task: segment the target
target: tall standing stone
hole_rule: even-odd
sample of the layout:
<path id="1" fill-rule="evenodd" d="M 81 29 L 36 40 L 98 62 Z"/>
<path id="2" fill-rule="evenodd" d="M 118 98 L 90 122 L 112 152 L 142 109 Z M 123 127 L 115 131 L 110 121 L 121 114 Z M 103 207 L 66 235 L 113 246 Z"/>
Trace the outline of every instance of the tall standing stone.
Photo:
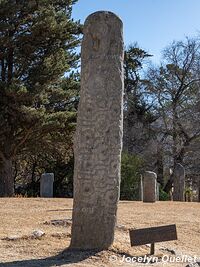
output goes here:
<path id="1" fill-rule="evenodd" d="M 74 178 L 74 195 L 73 218 L 71 247 L 85 249 L 101 249 L 108 248 L 113 242 L 116 219 L 117 205 L 119 197 L 120 185 L 120 169 L 122 142 L 123 96 L 123 46 L 122 23 L 120 19 L 113 13 L 104 11 L 91 14 L 85 21 L 81 55 L 81 92 L 80 101 L 78 109 L 78 117 L 74 148 L 75 159 Z"/>
<path id="2" fill-rule="evenodd" d="M 40 182 L 40 197 L 45 197 L 52 198 L 53 196 L 53 188 L 54 178 L 54 174 L 52 173 L 45 173 L 43 174 L 42 174 Z"/>
<path id="3" fill-rule="evenodd" d="M 144 174 L 143 179 L 143 202 L 155 202 L 157 199 L 157 177 L 156 173 L 150 171 L 146 171 Z"/>
<path id="4" fill-rule="evenodd" d="M 185 170 L 183 166 L 179 163 L 175 166 L 174 172 L 173 179 L 174 177 L 173 187 L 174 185 L 173 192 L 173 200 L 176 201 L 184 201 L 185 185 Z"/>

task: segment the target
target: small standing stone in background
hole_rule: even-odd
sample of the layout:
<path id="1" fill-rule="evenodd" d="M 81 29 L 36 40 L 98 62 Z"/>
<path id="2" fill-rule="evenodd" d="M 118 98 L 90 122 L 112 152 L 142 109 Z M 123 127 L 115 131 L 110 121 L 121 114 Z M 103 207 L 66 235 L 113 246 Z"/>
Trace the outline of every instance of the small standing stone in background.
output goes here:
<path id="1" fill-rule="evenodd" d="M 156 173 L 150 171 L 146 171 L 144 174 L 143 179 L 143 202 L 155 202 L 157 198 L 157 177 Z"/>
<path id="2" fill-rule="evenodd" d="M 156 185 L 156 187 L 157 199 L 155 200 L 159 201 L 159 195 L 160 183 L 157 182 Z"/>
<path id="3" fill-rule="evenodd" d="M 54 178 L 54 174 L 52 173 L 45 173 L 43 174 L 42 174 L 40 182 L 40 197 L 44 197 L 51 198 L 53 197 L 53 188 Z"/>
<path id="4" fill-rule="evenodd" d="M 139 184 L 139 201 L 143 201 L 143 178 L 141 174 Z"/>
<path id="5" fill-rule="evenodd" d="M 173 201 L 184 201 L 185 185 L 185 170 L 183 166 L 180 163 L 176 164 L 173 177 L 174 179 L 173 197 Z"/>

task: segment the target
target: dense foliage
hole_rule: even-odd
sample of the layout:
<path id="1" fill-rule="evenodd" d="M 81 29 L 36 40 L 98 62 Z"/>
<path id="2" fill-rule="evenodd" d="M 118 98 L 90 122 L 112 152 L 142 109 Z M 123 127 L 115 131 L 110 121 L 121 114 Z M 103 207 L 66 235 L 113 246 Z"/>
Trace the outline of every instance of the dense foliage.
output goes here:
<path id="1" fill-rule="evenodd" d="M 72 5 L 77 1 L 68 0 L 66 1 L 61 0 L 55 1 L 22 1 L 24 0 L 15 1 L 3 0 L 0 4 L 0 130 L 0 196 L 12 196 L 14 191 L 13 165 L 19 158 L 28 161 L 29 156 L 37 158 L 37 163 L 42 158 L 47 161 L 54 156 L 54 162 L 56 158 L 61 157 L 64 162 L 70 159 L 72 152 L 72 133 L 74 128 L 76 107 L 77 90 L 79 87 L 79 79 L 76 74 L 72 73 L 67 75 L 67 73 L 77 66 L 78 57 L 74 50 L 79 43 L 80 26 L 78 22 L 74 22 L 71 18 Z M 43 163 L 43 169 L 45 169 L 45 163 Z M 64 72 L 66 78 L 63 79 Z"/>
<path id="2" fill-rule="evenodd" d="M 124 153 L 122 153 L 121 174 L 121 186 L 120 199 L 123 200 L 139 200 L 140 196 L 140 185 L 141 175 L 143 164 L 143 160 L 138 156 L 130 154 Z"/>

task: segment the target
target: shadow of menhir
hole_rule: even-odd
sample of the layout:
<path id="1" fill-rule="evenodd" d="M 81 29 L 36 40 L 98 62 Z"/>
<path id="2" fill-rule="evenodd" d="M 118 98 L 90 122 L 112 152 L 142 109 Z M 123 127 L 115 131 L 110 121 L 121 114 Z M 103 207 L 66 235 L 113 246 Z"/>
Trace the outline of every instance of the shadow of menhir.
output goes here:
<path id="1" fill-rule="evenodd" d="M 58 266 L 62 266 L 75 263 L 79 263 L 84 260 L 88 259 L 89 257 L 93 256 L 99 252 L 101 251 L 99 250 L 87 250 L 83 251 L 83 250 L 67 248 L 63 251 L 57 255 L 51 257 L 36 259 L 24 260 L 14 261 L 10 262 L 0 263 L 0 267 L 47 267 Z"/>

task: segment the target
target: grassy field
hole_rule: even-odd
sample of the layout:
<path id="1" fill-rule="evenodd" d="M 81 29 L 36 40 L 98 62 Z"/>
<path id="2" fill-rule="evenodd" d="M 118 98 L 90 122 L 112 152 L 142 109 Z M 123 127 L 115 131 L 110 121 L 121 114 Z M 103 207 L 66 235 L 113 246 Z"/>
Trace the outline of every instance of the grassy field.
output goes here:
<path id="1" fill-rule="evenodd" d="M 143 256 L 149 253 L 149 246 L 130 247 L 130 243 L 128 230 L 131 228 L 141 228 L 175 223 L 177 227 L 178 240 L 156 244 L 156 256 L 161 257 L 166 254 L 170 257 L 180 256 L 180 254 L 200 257 L 200 203 L 159 202 L 152 204 L 139 202 L 123 201 L 119 203 L 118 214 L 118 220 L 115 237 L 115 241 L 112 247 L 107 251 L 74 252 L 67 249 L 70 243 L 71 221 L 73 199 L 13 198 L 0 198 L 0 266 L 3 267 L 25 267 L 44 266 L 42 267 L 59 266 L 96 266 L 100 267 L 109 266 L 174 266 L 187 266 L 189 263 L 168 263 L 164 264 L 160 262 L 156 264 L 136 263 L 122 262 L 123 257 Z M 33 231 L 39 229 L 46 234 L 40 238 L 35 238 L 31 235 Z M 51 224 L 52 220 L 60 220 L 55 225 Z"/>

